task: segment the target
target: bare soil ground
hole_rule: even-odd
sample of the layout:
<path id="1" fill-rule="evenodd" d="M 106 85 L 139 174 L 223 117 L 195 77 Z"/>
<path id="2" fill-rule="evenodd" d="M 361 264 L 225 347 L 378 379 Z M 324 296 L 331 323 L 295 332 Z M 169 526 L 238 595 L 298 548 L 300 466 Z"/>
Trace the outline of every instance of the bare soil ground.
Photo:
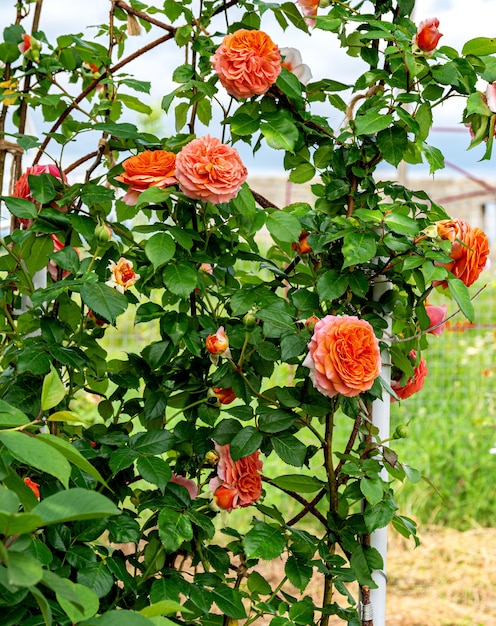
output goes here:
<path id="1" fill-rule="evenodd" d="M 420 528 L 421 545 L 415 549 L 413 542 L 405 540 L 394 531 L 390 531 L 387 564 L 388 582 L 387 593 L 387 613 L 386 626 L 496 626 L 496 528 L 471 530 L 463 532 L 436 527 Z M 321 581 L 312 581 L 306 592 L 317 600 L 320 594 Z M 265 573 L 269 582 L 280 580 L 279 573 L 274 570 Z M 341 626 L 343 621 L 332 621 L 332 626 Z"/>

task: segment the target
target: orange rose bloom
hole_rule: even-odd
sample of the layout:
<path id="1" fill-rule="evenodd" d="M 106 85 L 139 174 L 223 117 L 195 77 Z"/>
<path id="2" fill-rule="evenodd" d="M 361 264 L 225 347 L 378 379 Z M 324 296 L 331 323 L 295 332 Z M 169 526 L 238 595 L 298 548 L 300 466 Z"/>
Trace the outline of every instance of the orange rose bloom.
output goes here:
<path id="1" fill-rule="evenodd" d="M 413 376 L 409 378 L 405 384 L 401 385 L 400 381 L 401 377 L 391 381 L 391 387 L 395 392 L 400 400 L 403 400 L 420 391 L 423 387 L 425 379 L 428 373 L 428 371 L 425 359 L 421 357 L 418 365 L 414 368 L 414 372 Z M 409 357 L 415 362 L 416 358 L 416 352 L 413 350 L 409 353 Z M 391 401 L 396 401 L 395 397 L 391 396 Z"/>
<path id="2" fill-rule="evenodd" d="M 123 257 L 121 257 L 116 264 L 112 259 L 107 267 L 112 271 L 112 278 L 105 282 L 108 285 L 116 289 L 122 293 L 127 289 L 135 284 L 140 277 L 140 275 L 135 273 L 131 262 Z"/>
<path id="3" fill-rule="evenodd" d="M 222 325 L 215 334 L 208 335 L 206 339 L 206 347 L 209 352 L 213 355 L 224 355 L 229 349 L 229 341 Z"/>
<path id="4" fill-rule="evenodd" d="M 487 235 L 480 228 L 473 228 L 463 220 L 457 219 L 437 221 L 437 231 L 441 239 L 450 240 L 452 244 L 450 255 L 453 261 L 443 266 L 468 287 L 475 282 L 486 265 L 489 254 L 489 247 Z M 447 281 L 440 282 L 435 285 L 441 284 L 446 289 Z"/>
<path id="5" fill-rule="evenodd" d="M 308 347 L 309 352 L 302 365 L 310 369 L 310 377 L 316 389 L 325 396 L 333 397 L 339 393 L 347 397 L 352 397 L 370 389 L 381 370 L 381 360 L 378 342 L 371 325 L 366 321 L 354 316 L 345 315 L 341 316 L 327 315 L 316 323 L 311 341 Z"/>
<path id="6" fill-rule="evenodd" d="M 213 387 L 213 391 L 218 400 L 219 404 L 230 404 L 236 399 L 236 395 L 231 387 L 227 388 Z"/>
<path id="7" fill-rule="evenodd" d="M 281 55 L 278 47 L 264 31 L 240 29 L 234 33 L 226 36 L 212 58 L 212 65 L 219 77 L 221 83 L 229 94 L 237 98 L 246 98 L 266 93 L 272 84 L 274 84 L 281 71 Z"/>
<path id="8" fill-rule="evenodd" d="M 135 205 L 140 194 L 147 189 L 151 187 L 157 187 L 161 189 L 176 184 L 177 180 L 175 176 L 175 154 L 162 150 L 145 150 L 137 155 L 129 158 L 123 162 L 124 172 L 115 179 L 130 186 L 122 201 L 129 205 Z"/>
<path id="9" fill-rule="evenodd" d="M 257 502 L 261 495 L 262 487 L 260 472 L 263 466 L 262 462 L 259 458 L 259 450 L 234 462 L 231 456 L 229 444 L 221 445 L 215 443 L 216 450 L 219 455 L 219 461 L 217 469 L 217 475 L 210 482 L 210 490 L 214 492 L 214 500 L 218 507 L 230 511 L 235 508 L 248 506 Z"/>
<path id="10" fill-rule="evenodd" d="M 416 34 L 413 41 L 416 47 L 423 52 L 432 53 L 436 47 L 442 35 L 438 30 L 439 22 L 438 18 L 428 18 L 420 23 Z"/>
<path id="11" fill-rule="evenodd" d="M 300 234 L 298 242 L 292 242 L 292 250 L 297 252 L 300 254 L 304 254 L 312 252 L 312 249 L 308 242 L 308 237 L 310 233 L 303 229 Z"/>
<path id="12" fill-rule="evenodd" d="M 229 201 L 237 195 L 241 186 L 247 178 L 247 170 L 243 164 L 236 149 L 223 144 L 217 139 L 207 135 L 192 141 L 183 148 L 176 158 L 176 175 L 182 192 L 190 198 L 197 199 L 217 204 Z"/>

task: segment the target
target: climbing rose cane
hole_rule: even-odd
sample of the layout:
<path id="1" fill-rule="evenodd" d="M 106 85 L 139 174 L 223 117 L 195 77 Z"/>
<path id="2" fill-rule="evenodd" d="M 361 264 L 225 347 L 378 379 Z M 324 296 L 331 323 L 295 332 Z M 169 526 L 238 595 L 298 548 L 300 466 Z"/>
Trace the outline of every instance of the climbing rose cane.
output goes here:
<path id="1" fill-rule="evenodd" d="M 456 218 L 437 222 L 437 232 L 441 239 L 452 241 L 452 245 L 449 255 L 453 260 L 443 266 L 468 287 L 474 283 L 486 266 L 489 254 L 489 248 L 488 239 L 485 233 L 477 227 L 473 228 L 465 221 Z M 435 286 L 441 285 L 443 289 L 447 287 L 447 281 L 435 281 Z"/>
<path id="2" fill-rule="evenodd" d="M 229 94 L 237 98 L 247 98 L 266 93 L 271 86 L 275 83 L 281 71 L 281 55 L 278 47 L 264 31 L 240 29 L 234 33 L 226 36 L 212 58 L 212 65 L 221 83 Z"/>
<path id="3" fill-rule="evenodd" d="M 419 24 L 417 32 L 414 36 L 413 41 L 414 47 L 423 52 L 432 53 L 436 48 L 440 38 L 443 36 L 438 30 L 439 22 L 438 18 L 428 18 Z"/>
<path id="4" fill-rule="evenodd" d="M 219 456 L 219 462 L 217 468 L 217 476 L 211 479 L 209 487 L 213 493 L 214 501 L 219 507 L 230 512 L 235 508 L 249 506 L 257 502 L 261 496 L 262 486 L 260 473 L 263 467 L 263 463 L 259 458 L 259 450 L 234 462 L 231 456 L 229 444 L 221 445 L 214 442 L 216 450 Z"/>
<path id="5" fill-rule="evenodd" d="M 182 192 L 190 198 L 201 200 L 215 204 L 227 202 L 236 196 L 247 177 L 247 170 L 243 164 L 236 149 L 221 143 L 218 139 L 208 135 L 196 139 L 187 144 L 176 157 L 176 175 Z"/>
<path id="6" fill-rule="evenodd" d="M 303 362 L 303 366 L 310 368 L 310 377 L 316 389 L 325 396 L 333 397 L 339 393 L 347 397 L 352 397 L 370 389 L 381 370 L 381 360 L 378 340 L 375 336 L 371 325 L 366 321 L 354 316 L 345 315 L 341 316 L 328 315 L 316 323 L 307 356 Z"/>
<path id="7" fill-rule="evenodd" d="M 420 391 L 423 387 L 425 379 L 428 373 L 428 371 L 425 359 L 421 357 L 418 365 L 414 367 L 414 374 L 407 380 L 405 384 L 401 385 L 401 373 L 391 381 L 391 387 L 395 392 L 399 399 L 403 400 Z M 417 357 L 416 353 L 413 349 L 409 354 L 409 358 L 415 362 Z M 397 400 L 391 395 L 391 401 L 393 402 Z"/>
<path id="8" fill-rule="evenodd" d="M 122 200 L 129 205 L 135 205 L 141 193 L 151 187 L 156 187 L 160 189 L 176 184 L 177 180 L 175 176 L 175 163 L 176 157 L 174 153 L 162 150 L 145 150 L 139 154 L 131 157 L 124 161 L 122 165 L 125 171 L 115 179 L 129 186 L 128 190 Z"/>

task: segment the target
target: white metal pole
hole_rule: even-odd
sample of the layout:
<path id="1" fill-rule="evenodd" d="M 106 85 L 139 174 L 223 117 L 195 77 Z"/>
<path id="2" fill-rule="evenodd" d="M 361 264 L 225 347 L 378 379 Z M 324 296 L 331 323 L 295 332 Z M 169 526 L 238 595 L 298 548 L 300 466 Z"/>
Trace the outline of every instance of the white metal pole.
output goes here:
<path id="1" fill-rule="evenodd" d="M 369 615 L 364 615 L 365 619 L 373 620 L 374 626 L 385 626 L 386 614 L 386 596 L 387 578 L 386 571 L 387 549 L 387 527 L 372 531 L 370 540 L 371 546 L 377 549 L 383 558 L 383 569 L 374 571 L 372 576 L 379 588 L 370 590 L 370 600 L 371 606 L 368 610 Z M 383 440 L 389 438 L 390 430 L 390 395 L 384 392 L 382 398 L 374 401 L 372 407 L 372 422 L 378 429 L 378 439 Z M 375 302 L 385 293 L 393 287 L 389 281 L 380 279 L 375 282 L 373 289 L 373 296 Z M 391 366 L 389 352 L 383 349 L 382 356 L 382 377 L 389 385 L 391 381 Z M 388 480 L 387 470 L 383 468 L 380 475 L 383 480 Z M 389 321 L 387 332 L 391 332 L 391 325 Z M 363 611 L 367 611 L 366 605 Z"/>

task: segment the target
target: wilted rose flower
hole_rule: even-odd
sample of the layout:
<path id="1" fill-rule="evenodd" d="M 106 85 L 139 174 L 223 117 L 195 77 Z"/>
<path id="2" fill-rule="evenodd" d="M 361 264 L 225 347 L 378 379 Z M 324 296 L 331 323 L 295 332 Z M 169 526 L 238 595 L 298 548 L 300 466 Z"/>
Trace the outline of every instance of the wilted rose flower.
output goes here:
<path id="1" fill-rule="evenodd" d="M 125 171 L 115 179 L 129 186 L 128 190 L 122 200 L 129 205 L 135 205 L 141 193 L 151 187 L 157 187 L 163 189 L 177 183 L 175 175 L 175 165 L 176 157 L 174 153 L 163 150 L 146 150 L 125 160 L 122 165 Z"/>
<path id="2" fill-rule="evenodd" d="M 218 328 L 217 333 L 208 335 L 206 339 L 206 348 L 210 353 L 212 362 L 216 365 L 220 356 L 231 358 L 231 355 L 229 347 L 229 341 L 223 326 Z"/>
<path id="3" fill-rule="evenodd" d="M 489 253 L 489 245 L 487 235 L 477 227 L 473 228 L 466 222 L 458 218 L 436 222 L 437 232 L 441 239 L 452 241 L 452 246 L 449 255 L 453 260 L 449 263 L 442 265 L 452 274 L 459 279 L 468 287 L 474 283 L 487 265 Z M 446 289 L 448 281 L 435 281 L 435 286 L 440 285 Z"/>
<path id="4" fill-rule="evenodd" d="M 229 201 L 237 195 L 241 186 L 247 178 L 247 170 L 243 164 L 236 149 L 221 143 L 218 139 L 207 135 L 192 141 L 183 148 L 176 158 L 176 176 L 181 189 L 186 196 L 216 204 Z"/>
<path id="5" fill-rule="evenodd" d="M 428 371 L 425 359 L 421 357 L 418 365 L 414 367 L 414 375 L 408 379 L 406 383 L 402 385 L 400 381 L 402 373 L 399 373 L 398 377 L 392 379 L 391 383 L 391 387 L 395 392 L 400 400 L 403 400 L 420 391 L 423 387 L 425 379 L 428 373 Z M 413 349 L 409 354 L 409 358 L 415 363 L 416 359 L 416 353 Z M 396 401 L 395 397 L 391 396 L 391 401 Z"/>
<path id="6" fill-rule="evenodd" d="M 214 386 L 213 391 L 217 399 L 220 404 L 230 404 L 236 399 L 236 395 L 231 387 L 227 388 L 215 387 Z"/>
<path id="7" fill-rule="evenodd" d="M 495 82 L 489 83 L 486 88 L 486 98 L 487 104 L 492 113 L 496 113 L 496 80 Z"/>
<path id="8" fill-rule="evenodd" d="M 426 302 L 425 309 L 427 314 L 430 320 L 430 325 L 427 330 L 428 333 L 439 336 L 444 330 L 446 326 L 446 322 L 445 321 L 447 308 L 446 304 L 440 305 L 432 305 Z"/>
<path id="9" fill-rule="evenodd" d="M 306 23 L 310 26 L 314 26 L 316 22 L 315 17 L 317 14 L 319 6 L 319 0 L 297 0 L 297 4 L 299 5 L 302 12 L 306 19 L 305 18 Z"/>
<path id="10" fill-rule="evenodd" d="M 198 495 L 198 489 L 196 483 L 191 479 L 189 479 L 181 475 L 178 475 L 173 473 L 171 477 L 169 482 L 171 482 L 182 486 L 186 488 L 188 492 L 191 499 L 192 500 L 196 499 Z"/>
<path id="11" fill-rule="evenodd" d="M 39 500 L 40 496 L 39 484 L 35 482 L 30 478 L 28 477 L 23 478 L 25 484 L 30 488 Z"/>
<path id="12" fill-rule="evenodd" d="M 370 389 L 381 370 L 381 360 L 378 340 L 375 335 L 372 326 L 366 321 L 354 316 L 345 315 L 341 316 L 327 315 L 316 323 L 311 341 L 308 347 L 309 352 L 302 365 L 310 369 L 310 377 L 316 389 L 325 396 L 333 397 L 339 393 L 347 397 L 352 397 Z"/>
<path id="13" fill-rule="evenodd" d="M 312 74 L 308 65 L 302 63 L 300 51 L 294 48 L 286 47 L 281 49 L 280 52 L 283 58 L 282 66 L 295 75 L 304 86 L 312 79 Z"/>
<path id="14" fill-rule="evenodd" d="M 123 257 L 121 257 L 116 264 L 113 260 L 110 261 L 107 269 L 110 269 L 112 273 L 112 277 L 105 283 L 123 293 L 127 289 L 134 285 L 140 277 L 140 275 L 135 273 L 131 262 Z"/>
<path id="15" fill-rule="evenodd" d="M 281 55 L 277 46 L 264 31 L 240 29 L 234 33 L 226 36 L 212 58 L 212 65 L 221 83 L 229 94 L 237 98 L 247 98 L 266 93 L 271 86 L 275 83 L 281 71 Z"/>
<path id="16" fill-rule="evenodd" d="M 218 507 L 230 511 L 235 508 L 248 506 L 258 501 L 261 495 L 262 487 L 260 472 L 264 466 L 259 457 L 259 450 L 234 462 L 231 456 L 229 443 L 221 446 L 214 441 L 216 450 L 219 456 L 219 462 L 217 468 L 217 476 L 211 479 L 209 487 L 213 494 L 214 500 Z"/>
<path id="17" fill-rule="evenodd" d="M 442 35 L 438 30 L 439 22 L 438 18 L 428 18 L 419 24 L 417 32 L 414 36 L 413 41 L 414 47 L 423 52 L 432 53 L 436 47 Z"/>
<path id="18" fill-rule="evenodd" d="M 312 252 L 312 248 L 308 243 L 308 237 L 310 233 L 303 229 L 300 234 L 298 242 L 293 242 L 292 246 L 292 250 L 297 252 L 300 254 L 304 254 Z"/>

